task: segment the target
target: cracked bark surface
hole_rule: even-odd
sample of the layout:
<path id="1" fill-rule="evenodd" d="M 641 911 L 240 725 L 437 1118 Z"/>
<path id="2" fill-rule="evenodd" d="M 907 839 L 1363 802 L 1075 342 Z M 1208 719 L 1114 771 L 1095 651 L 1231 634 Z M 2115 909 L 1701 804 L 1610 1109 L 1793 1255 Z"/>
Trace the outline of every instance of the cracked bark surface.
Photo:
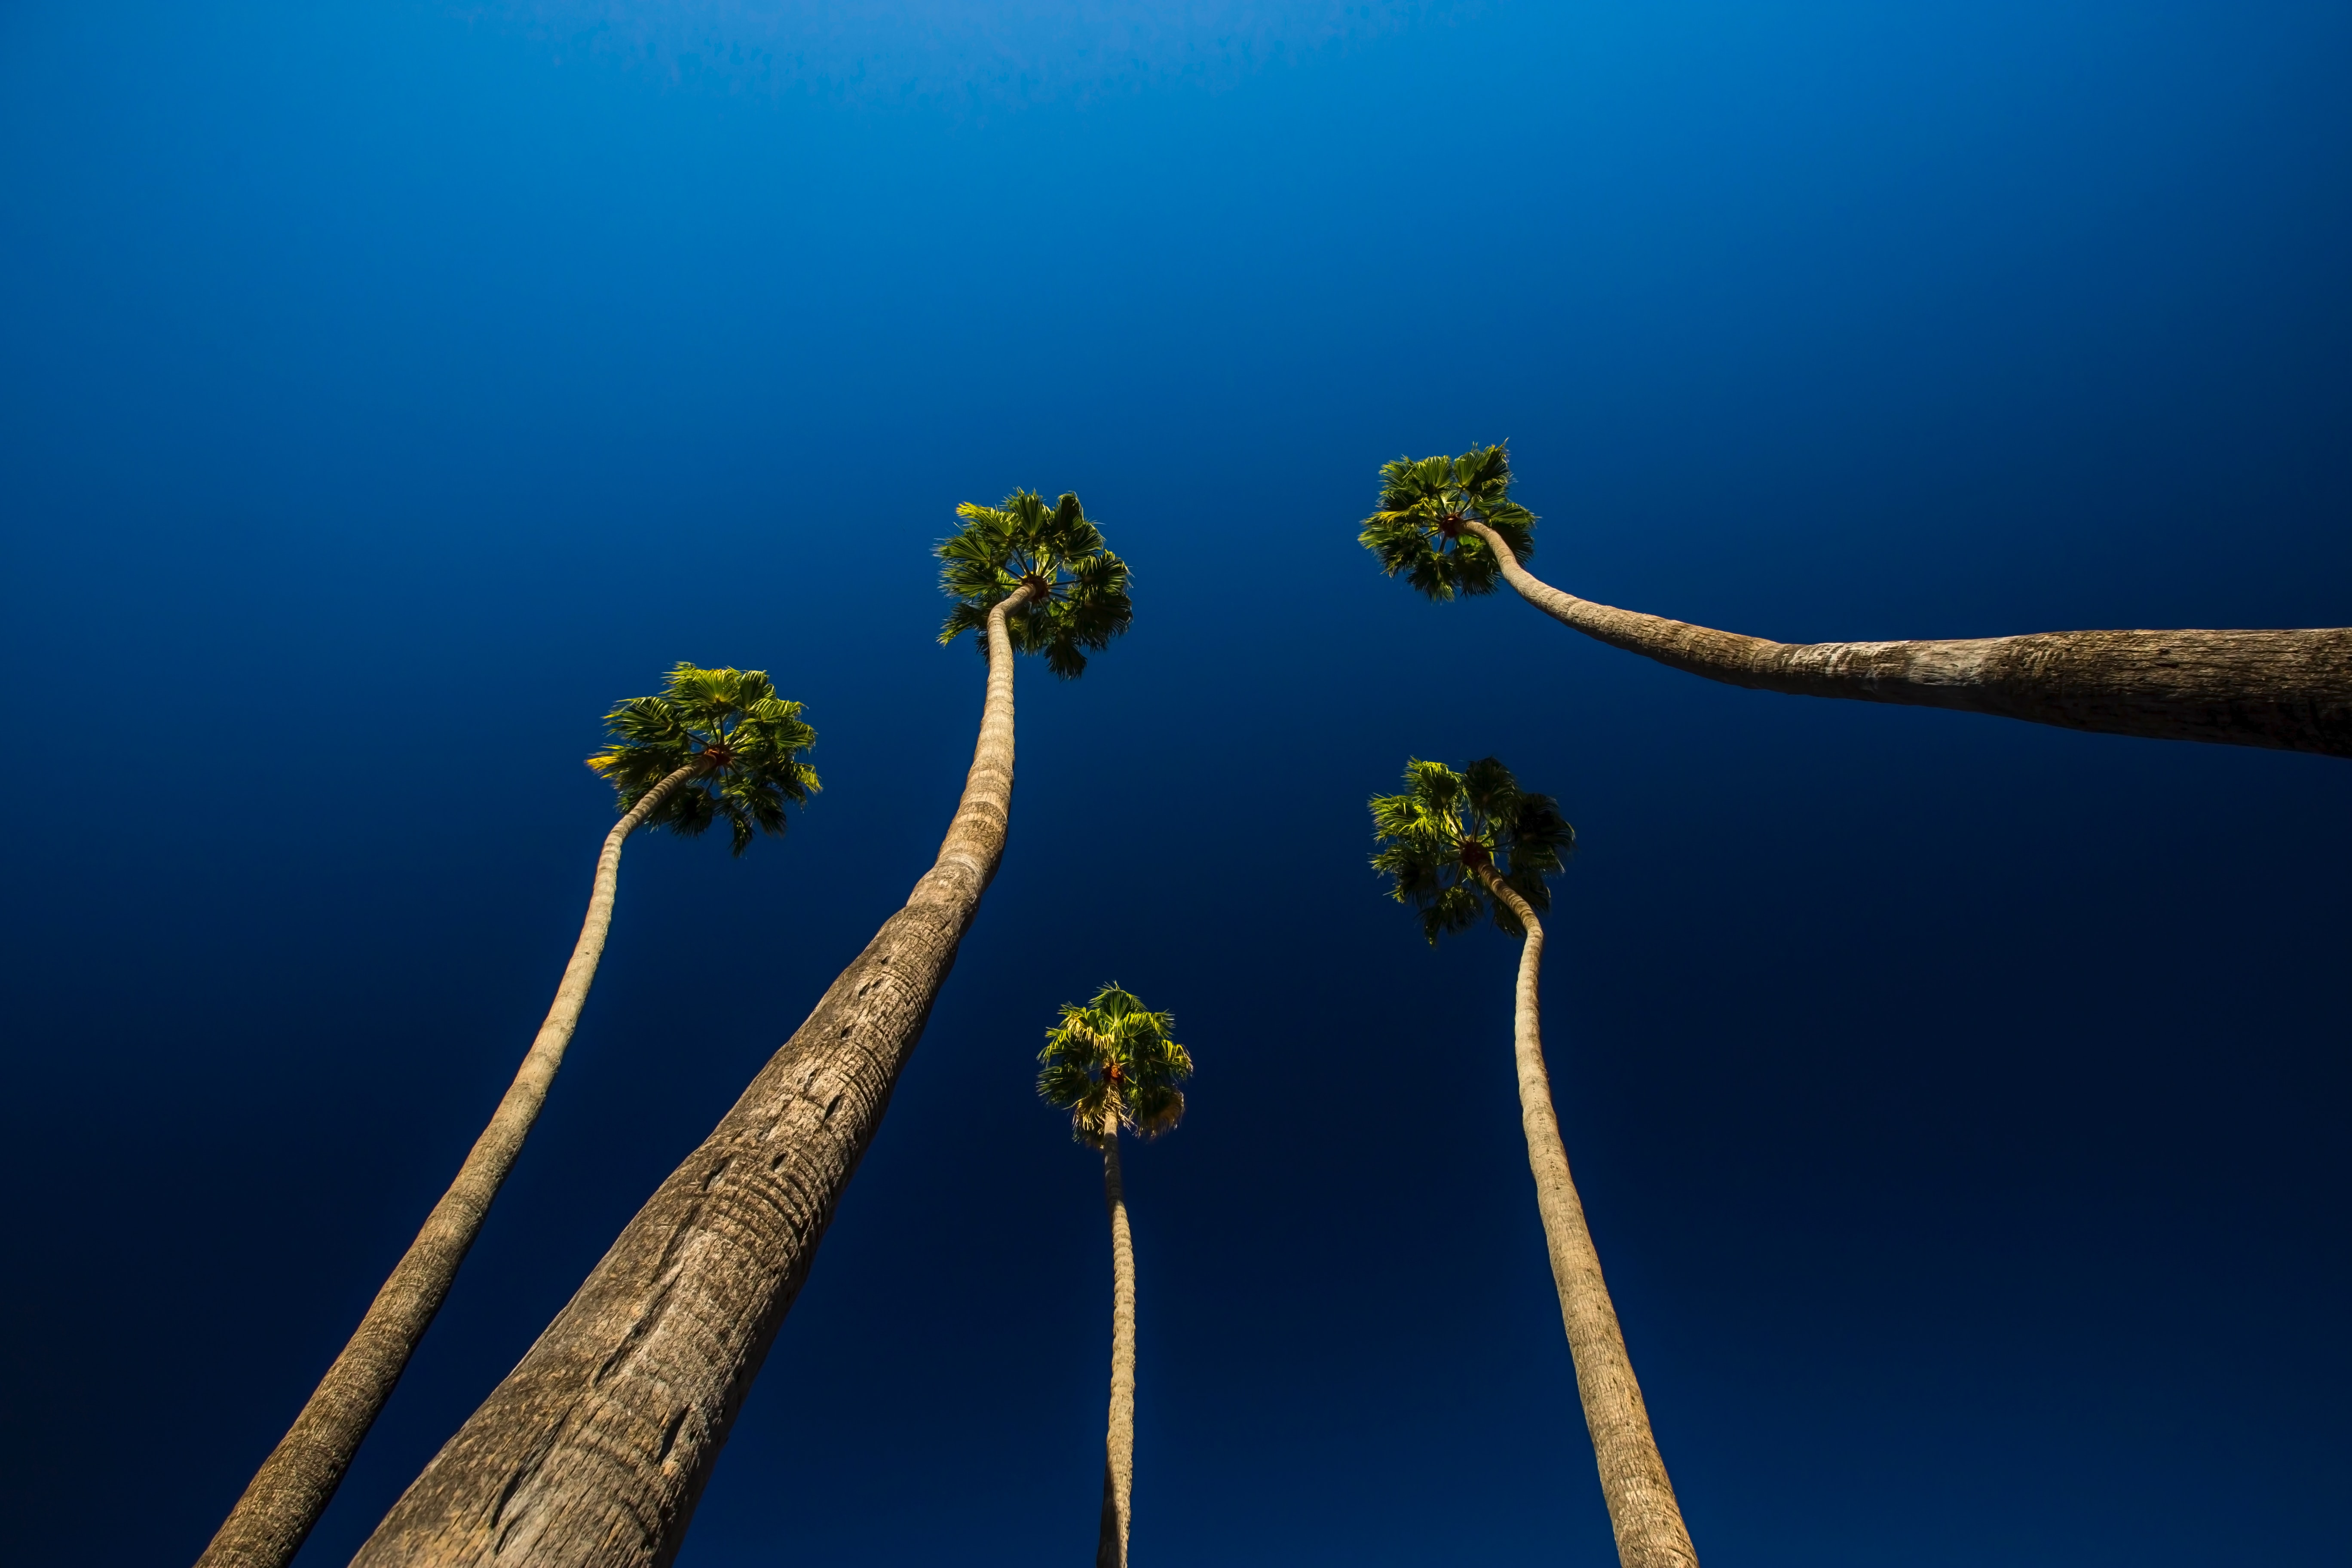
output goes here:
<path id="1" fill-rule="evenodd" d="M 672 1563 L 733 1420 L 803 1281 L 839 1201 L 869 1143 L 1002 854 L 1008 822 L 1013 764 L 1013 662 L 1004 616 L 1026 599 L 1025 588 L 997 605 L 987 621 L 989 682 L 979 742 L 961 801 L 934 865 L 709 1136 L 639 1210 L 564 1310 L 407 1490 L 352 1561 L 356 1568 L 535 1563 L 555 1568 L 654 1568 Z"/>
<path id="2" fill-rule="evenodd" d="M 1495 530 L 1473 519 L 1462 525 L 1492 547 L 1507 581 L 1532 605 L 1595 639 L 1709 679 L 1781 693 L 1953 709 L 2084 731 L 2352 756 L 2352 627 L 2271 630 L 2112 630 L 2046 633 L 1974 639 L 1786 645 L 1625 610 L 1579 598 L 1530 575 Z"/>
<path id="3" fill-rule="evenodd" d="M 1492 896 L 1511 909 L 1526 929 L 1515 990 L 1515 1058 L 1528 1152 L 1578 1387 L 1622 1568 L 1697 1568 L 1697 1559 L 1658 1447 L 1569 1166 L 1555 1112 L 1541 1047 L 1538 984 L 1544 931 L 1531 906 L 1487 864 L 1477 874 Z"/>
<path id="4" fill-rule="evenodd" d="M 608 937 L 624 841 L 697 770 L 691 763 L 661 779 L 610 831 L 602 848 L 584 923 L 549 1012 L 522 1065 L 457 1174 L 284 1437 L 268 1455 L 199 1560 L 197 1568 L 285 1568 L 305 1542 L 436 1314 L 541 1109 L 582 1013 Z"/>

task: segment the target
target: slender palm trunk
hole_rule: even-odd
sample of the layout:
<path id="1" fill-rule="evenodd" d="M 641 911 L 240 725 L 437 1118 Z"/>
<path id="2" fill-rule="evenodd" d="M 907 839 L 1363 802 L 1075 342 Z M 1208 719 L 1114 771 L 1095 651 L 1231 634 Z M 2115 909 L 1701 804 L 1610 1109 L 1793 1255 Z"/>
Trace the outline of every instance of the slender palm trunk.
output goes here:
<path id="1" fill-rule="evenodd" d="M 1134 1256 L 1114 1123 L 1103 1137 L 1105 1187 L 1112 1236 L 1114 1276 L 1113 1347 L 1103 1497 L 1097 1568 L 1127 1568 L 1133 1469 L 1136 1337 L 1136 1282 Z"/>
<path id="2" fill-rule="evenodd" d="M 1953 709 L 2084 731 L 2352 755 L 2352 628 L 2269 630 L 2116 630 L 2049 633 L 1976 639 L 1788 645 L 1632 612 L 1577 598 L 1531 576 L 1492 527 L 1471 520 L 1463 525 L 1493 548 L 1507 579 L 1525 600 L 1577 631 L 1685 671 L 1735 685 L 1785 693 Z"/>
<path id="3" fill-rule="evenodd" d="M 674 1558 L 731 1423 L 803 1282 L 835 1210 L 872 1137 L 1003 852 L 1013 774 L 1013 654 L 1004 616 L 1027 599 L 1023 588 L 993 609 L 987 625 L 989 677 L 980 738 L 961 802 L 934 865 L 704 1142 L 655 1192 L 552 1323 L 396 1503 L 353 1561 L 365 1568 L 451 1568 L 498 1562 L 562 1568 L 665 1568 Z"/>
<path id="4" fill-rule="evenodd" d="M 435 1317 L 539 1114 L 585 1004 L 609 931 L 624 841 L 697 770 L 689 763 L 660 781 L 611 829 L 603 847 L 583 928 L 550 1011 L 514 1079 L 455 1177 L 284 1437 L 264 1462 L 200 1559 L 197 1568 L 284 1568 L 304 1543 Z"/>
<path id="5" fill-rule="evenodd" d="M 1515 1017 L 1516 1059 L 1525 1134 L 1555 1280 L 1589 1430 L 1622 1568 L 1696 1568 L 1697 1560 L 1658 1448 L 1571 1176 L 1554 1111 L 1540 1041 L 1538 981 L 1544 931 L 1531 907 L 1488 866 L 1478 868 L 1484 885 L 1518 917 L 1526 931 L 1517 975 Z"/>

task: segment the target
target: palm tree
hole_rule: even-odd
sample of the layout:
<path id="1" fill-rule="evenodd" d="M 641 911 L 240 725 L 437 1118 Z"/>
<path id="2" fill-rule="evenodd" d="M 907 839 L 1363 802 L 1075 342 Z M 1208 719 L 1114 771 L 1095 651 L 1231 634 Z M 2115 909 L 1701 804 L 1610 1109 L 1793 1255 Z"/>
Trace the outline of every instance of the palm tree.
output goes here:
<path id="1" fill-rule="evenodd" d="M 1436 762 L 1409 761 L 1404 793 L 1370 801 L 1380 849 L 1371 865 L 1392 879 L 1392 896 L 1419 908 L 1423 933 L 1433 946 L 1441 933 L 1466 929 L 1486 914 L 1501 931 L 1522 939 L 1516 993 L 1515 1047 L 1524 1133 L 1579 1391 L 1623 1568 L 1696 1568 L 1696 1554 L 1656 1444 L 1562 1146 L 1540 1043 L 1538 978 L 1544 934 L 1537 912 L 1549 907 L 1546 876 L 1559 869 L 1575 835 L 1550 796 L 1522 793 L 1510 772 L 1492 757 L 1471 763 L 1460 775 Z"/>
<path id="2" fill-rule="evenodd" d="M 1567 595 L 1527 573 L 1535 515 L 1507 497 L 1512 476 L 1507 449 L 1498 444 L 1449 458 L 1401 459 L 1381 466 L 1381 499 L 1359 536 L 1390 575 L 1402 574 L 1434 600 L 1492 592 L 1499 576 L 1538 610 L 1598 640 L 1712 680 L 1783 693 L 1947 708 L 2081 730 L 2352 756 L 2352 628 L 2059 632 L 1975 639 L 1788 645 L 1615 608 Z"/>
<path id="3" fill-rule="evenodd" d="M 1146 1010 L 1135 996 L 1111 983 L 1099 990 L 1087 1005 L 1064 1005 L 1059 1026 L 1048 1032 L 1037 1088 L 1043 1099 L 1071 1114 L 1075 1137 L 1101 1152 L 1113 1246 L 1114 1293 L 1112 1364 L 1097 1568 L 1127 1568 L 1133 1468 L 1136 1315 L 1136 1285 L 1133 1249 L 1116 1140 L 1122 1127 L 1147 1140 L 1174 1129 L 1184 1112 L 1186 1097 L 1178 1086 L 1192 1073 L 1190 1053 L 1171 1037 L 1172 1015 Z"/>
<path id="4" fill-rule="evenodd" d="M 542 1106 L 584 1005 L 609 931 L 624 842 L 635 829 L 651 825 L 694 837 L 722 816 L 732 828 L 734 855 L 742 855 L 757 831 L 782 835 L 785 800 L 803 805 L 820 785 L 815 772 L 798 758 L 815 740 L 798 702 L 779 700 L 766 673 L 678 664 L 661 695 L 625 700 L 605 717 L 612 744 L 587 762 L 617 790 L 622 817 L 604 840 L 583 925 L 551 1008 L 520 1068 L 460 1169 L 289 1431 L 261 1467 L 199 1561 L 199 1568 L 281 1568 L 294 1557 L 321 1514 L 437 1311 Z"/>
<path id="5" fill-rule="evenodd" d="M 955 604 L 943 641 L 968 628 L 985 632 L 989 674 L 979 740 L 961 797 L 933 866 L 708 1137 L 648 1199 L 562 1312 L 402 1497 L 353 1561 L 356 1568 L 537 1562 L 579 1568 L 649 1568 L 673 1560 L 719 1451 L 866 1148 L 1002 856 L 1013 788 L 1014 639 L 1069 678 L 1130 622 L 1126 571 L 1072 494 L 1051 506 L 1023 491 L 998 508 L 960 507 L 965 528 L 940 547 L 943 584 Z"/>

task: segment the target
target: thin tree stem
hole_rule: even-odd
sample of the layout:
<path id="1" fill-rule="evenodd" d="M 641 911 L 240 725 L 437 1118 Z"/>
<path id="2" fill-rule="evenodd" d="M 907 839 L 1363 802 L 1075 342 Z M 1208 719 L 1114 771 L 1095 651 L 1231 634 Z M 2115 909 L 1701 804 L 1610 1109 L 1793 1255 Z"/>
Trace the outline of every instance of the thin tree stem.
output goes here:
<path id="1" fill-rule="evenodd" d="M 656 783 L 611 829 L 601 850 L 585 919 L 552 1004 L 516 1076 L 454 1178 L 287 1433 L 263 1463 L 199 1560 L 197 1568 L 285 1568 L 306 1541 L 442 1304 L 495 1198 L 535 1122 L 583 1012 L 609 931 L 624 843 L 699 766 L 690 762 Z"/>
<path id="2" fill-rule="evenodd" d="M 1515 995 L 1515 1054 L 1525 1136 L 1555 1281 L 1586 1419 L 1622 1568 L 1696 1568 L 1697 1559 L 1663 1462 L 1570 1172 L 1555 1113 L 1541 1046 L 1538 984 L 1544 931 L 1531 906 L 1488 865 L 1476 868 L 1490 895 L 1509 908 L 1525 928 Z"/>
<path id="3" fill-rule="evenodd" d="M 1005 617 L 1028 599 L 1025 587 L 999 603 L 987 617 L 988 696 L 964 791 L 934 864 L 707 1138 L 646 1202 L 560 1314 L 399 1500 L 353 1560 L 355 1568 L 486 1568 L 491 1563 L 570 1568 L 664 1568 L 675 1559 L 721 1447 L 881 1118 L 1003 852 L 1013 779 L 1013 656 Z"/>
<path id="4" fill-rule="evenodd" d="M 1137 1285 L 1132 1241 L 1114 1122 L 1103 1135 L 1104 1179 L 1112 1240 L 1114 1281 L 1113 1339 L 1103 1504 L 1097 1553 L 1097 1568 L 1127 1568 L 1132 1486 L 1135 1407 Z"/>
<path id="5" fill-rule="evenodd" d="M 1605 643 L 1712 680 L 1778 692 L 1965 710 L 2084 731 L 2352 756 L 2352 627 L 2263 630 L 2100 630 L 1951 640 L 1783 644 L 1624 610 L 1578 598 L 1528 574 L 1501 534 L 1472 518 L 1462 525 L 1494 550 L 1504 576 L 1523 598 L 1563 624 Z"/>

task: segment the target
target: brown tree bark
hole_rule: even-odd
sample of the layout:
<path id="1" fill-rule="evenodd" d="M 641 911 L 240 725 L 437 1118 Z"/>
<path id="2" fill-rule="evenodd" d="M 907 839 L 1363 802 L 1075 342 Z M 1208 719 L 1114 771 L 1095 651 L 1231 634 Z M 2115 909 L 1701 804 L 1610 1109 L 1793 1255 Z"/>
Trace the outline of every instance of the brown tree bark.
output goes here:
<path id="1" fill-rule="evenodd" d="M 1515 1050 L 1524 1131 L 1551 1265 L 1587 1424 L 1622 1568 L 1696 1568 L 1697 1560 L 1655 1440 L 1568 1163 L 1552 1102 L 1540 1039 L 1538 983 L 1543 931 L 1532 907 L 1487 865 L 1477 869 L 1491 896 L 1510 908 L 1526 929 L 1515 994 Z"/>
<path id="2" fill-rule="evenodd" d="M 1103 1504 L 1097 1552 L 1097 1568 L 1126 1568 L 1132 1489 L 1136 1379 L 1136 1273 L 1132 1242 L 1114 1124 L 1103 1136 L 1106 1196 L 1112 1233 L 1114 1276 L 1113 1342 Z"/>
<path id="3" fill-rule="evenodd" d="M 1564 624 L 1605 643 L 1711 679 L 1775 692 L 1953 709 L 2084 731 L 2352 756 L 2352 628 L 2269 630 L 2117 630 L 2047 633 L 1976 639 L 1789 645 L 1632 612 L 1578 598 L 1531 576 L 1495 530 L 1473 519 L 1463 525 L 1492 547 L 1506 578 L 1524 599 Z"/>
<path id="4" fill-rule="evenodd" d="M 656 1191 L 550 1327 L 395 1504 L 354 1559 L 355 1568 L 448 1568 L 496 1563 L 563 1568 L 662 1568 L 674 1559 L 731 1423 L 803 1280 L 838 1203 L 872 1137 L 1003 852 L 1013 777 L 1013 655 L 1004 617 L 1028 597 L 1024 587 L 993 608 L 987 624 L 989 678 L 980 738 L 960 805 L 934 865 L 706 1140 Z"/>
<path id="5" fill-rule="evenodd" d="M 288 1432 L 264 1462 L 198 1562 L 198 1568 L 285 1568 L 313 1529 L 443 1301 L 539 1114 L 582 1013 L 609 932 L 624 841 L 697 769 L 690 763 L 660 781 L 613 827 L 603 846 L 582 931 L 549 1013 L 516 1076 L 452 1182 Z"/>

